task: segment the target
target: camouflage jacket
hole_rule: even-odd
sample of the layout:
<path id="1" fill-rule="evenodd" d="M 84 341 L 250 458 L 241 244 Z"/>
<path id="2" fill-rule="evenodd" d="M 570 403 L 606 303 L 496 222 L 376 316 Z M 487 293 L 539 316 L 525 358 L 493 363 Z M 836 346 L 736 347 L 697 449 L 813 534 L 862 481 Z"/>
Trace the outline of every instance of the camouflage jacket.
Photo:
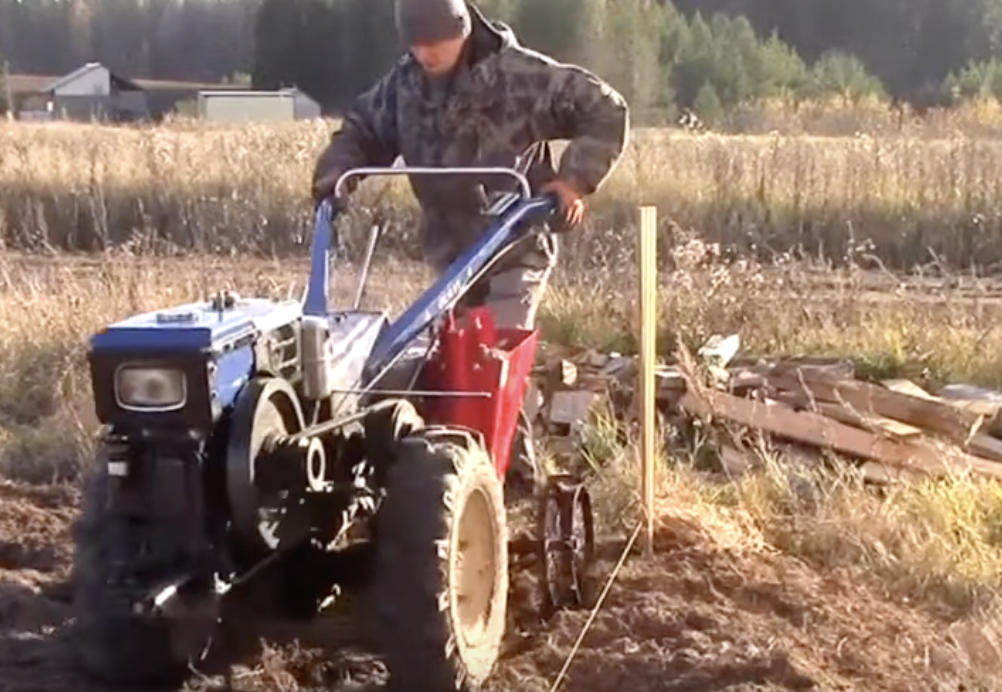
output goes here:
<path id="1" fill-rule="evenodd" d="M 489 21 L 472 5 L 473 29 L 467 52 L 456 74 L 444 88 L 433 83 L 409 53 L 356 102 L 318 161 L 313 178 L 359 166 L 390 166 L 400 155 L 409 166 L 515 166 L 520 159 L 534 192 L 557 175 L 585 196 L 596 191 L 620 159 L 628 138 L 629 112 L 623 97 L 595 75 L 579 67 L 564 64 L 520 45 L 512 30 L 503 23 Z M 517 189 L 510 177 L 479 178 L 472 176 L 416 175 L 409 182 L 423 212 L 420 234 L 426 259 L 441 270 L 461 252 L 485 229 L 484 193 Z M 551 267 L 556 259 L 555 237 L 549 232 L 540 236 L 537 245 L 518 249 L 497 266 Z M 570 140 L 556 171 L 548 140 Z"/>

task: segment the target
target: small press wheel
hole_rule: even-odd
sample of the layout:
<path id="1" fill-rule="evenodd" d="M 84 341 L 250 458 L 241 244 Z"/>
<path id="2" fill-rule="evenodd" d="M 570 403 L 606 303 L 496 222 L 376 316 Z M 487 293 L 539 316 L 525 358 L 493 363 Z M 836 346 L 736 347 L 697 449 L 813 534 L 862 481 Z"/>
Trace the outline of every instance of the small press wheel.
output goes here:
<path id="1" fill-rule="evenodd" d="M 585 486 L 566 474 L 548 477 L 537 499 L 537 531 L 542 609 L 544 617 L 548 617 L 558 609 L 568 607 L 588 607 L 593 597 L 590 572 L 594 557 L 594 524 L 590 496 Z"/>

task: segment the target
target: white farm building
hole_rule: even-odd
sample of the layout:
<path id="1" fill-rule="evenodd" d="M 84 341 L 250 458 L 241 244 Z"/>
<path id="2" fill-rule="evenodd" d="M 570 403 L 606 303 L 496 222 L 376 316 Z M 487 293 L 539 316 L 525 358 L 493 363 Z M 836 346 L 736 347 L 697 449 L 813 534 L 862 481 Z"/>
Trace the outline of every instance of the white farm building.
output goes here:
<path id="1" fill-rule="evenodd" d="M 322 114 L 318 103 L 302 91 L 293 88 L 273 91 L 253 90 L 234 90 L 200 91 L 198 95 L 198 114 L 201 119 L 213 121 L 287 121 L 320 118 Z"/>
<path id="2" fill-rule="evenodd" d="M 124 122 L 149 118 L 147 92 L 135 82 L 125 78 L 99 63 L 90 62 L 68 74 L 51 80 L 35 89 L 21 115 L 25 119 L 61 119 L 87 121 Z"/>

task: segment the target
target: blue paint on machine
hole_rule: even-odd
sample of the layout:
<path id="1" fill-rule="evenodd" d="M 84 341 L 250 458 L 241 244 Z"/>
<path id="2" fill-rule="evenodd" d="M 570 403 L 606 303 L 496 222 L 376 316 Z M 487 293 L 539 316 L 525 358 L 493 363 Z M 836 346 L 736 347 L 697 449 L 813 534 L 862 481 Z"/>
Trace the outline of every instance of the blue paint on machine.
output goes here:
<path id="1" fill-rule="evenodd" d="M 224 354 L 216 361 L 217 369 L 215 375 L 215 382 L 214 391 L 220 405 L 226 408 L 232 406 L 241 390 L 250 379 L 255 370 L 255 357 L 252 345 L 246 345 Z"/>
<path id="2" fill-rule="evenodd" d="M 497 223 L 488 228 L 478 240 L 453 262 L 442 276 L 430 287 L 383 333 L 373 350 L 373 356 L 369 365 L 369 374 L 374 375 L 391 362 L 418 336 L 437 319 L 447 313 L 465 293 L 477 276 L 495 259 L 500 251 L 516 241 L 528 231 L 531 223 L 552 212 L 556 207 L 556 201 L 549 196 L 521 200 Z"/>
<path id="3" fill-rule="evenodd" d="M 251 335 L 258 331 L 267 331 L 278 325 L 298 318 L 301 308 L 299 301 L 276 302 L 268 299 L 239 299 L 232 307 L 217 309 L 210 300 L 138 314 L 113 324 L 91 337 L 91 348 L 95 350 L 141 350 L 156 351 L 199 350 L 212 351 Z"/>
<path id="4" fill-rule="evenodd" d="M 205 430 L 222 413 L 233 406 L 246 385 L 261 367 L 257 345 L 261 339 L 271 337 L 275 332 L 298 322 L 301 316 L 301 304 L 296 300 L 278 302 L 259 298 L 244 298 L 223 294 L 214 299 L 142 313 L 114 323 L 91 338 L 90 349 L 96 405 L 99 419 L 128 427 L 191 425 Z M 129 364 L 156 369 L 183 370 L 189 395 L 184 407 L 177 415 L 163 415 L 154 408 L 124 410 L 118 405 L 117 384 L 113 374 L 120 366 Z"/>
<path id="5" fill-rule="evenodd" d="M 316 210 L 311 248 L 311 270 L 302 300 L 277 301 L 266 298 L 243 298 L 223 292 L 212 299 L 141 313 L 114 323 L 90 338 L 90 357 L 98 418 L 105 422 L 131 427 L 190 425 L 207 432 L 224 412 L 232 408 L 251 379 L 265 372 L 304 380 L 301 395 L 312 400 L 328 399 L 336 412 L 355 403 L 354 389 L 364 387 L 388 367 L 434 321 L 447 313 L 498 255 L 521 239 L 534 223 L 557 209 L 557 200 L 550 195 L 511 201 L 493 224 L 397 319 L 389 323 L 386 313 L 361 310 L 332 310 L 329 302 L 331 253 L 339 245 L 334 223 L 341 210 L 326 199 Z M 151 406 L 148 410 L 133 406 L 126 410 L 118 404 L 115 371 L 129 362 L 151 369 L 183 370 L 189 397 L 176 415 Z M 150 387 L 158 386 L 152 374 Z"/>

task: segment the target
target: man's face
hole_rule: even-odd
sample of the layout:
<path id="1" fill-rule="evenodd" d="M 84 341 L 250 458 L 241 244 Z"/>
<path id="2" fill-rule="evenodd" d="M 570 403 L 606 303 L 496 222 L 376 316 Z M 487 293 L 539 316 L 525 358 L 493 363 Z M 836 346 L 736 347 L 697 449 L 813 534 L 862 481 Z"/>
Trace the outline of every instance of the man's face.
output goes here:
<path id="1" fill-rule="evenodd" d="M 428 44 L 415 44 L 410 47 L 411 53 L 427 73 L 432 76 L 442 76 L 451 73 L 458 63 L 460 59 L 465 42 L 464 36 Z"/>

